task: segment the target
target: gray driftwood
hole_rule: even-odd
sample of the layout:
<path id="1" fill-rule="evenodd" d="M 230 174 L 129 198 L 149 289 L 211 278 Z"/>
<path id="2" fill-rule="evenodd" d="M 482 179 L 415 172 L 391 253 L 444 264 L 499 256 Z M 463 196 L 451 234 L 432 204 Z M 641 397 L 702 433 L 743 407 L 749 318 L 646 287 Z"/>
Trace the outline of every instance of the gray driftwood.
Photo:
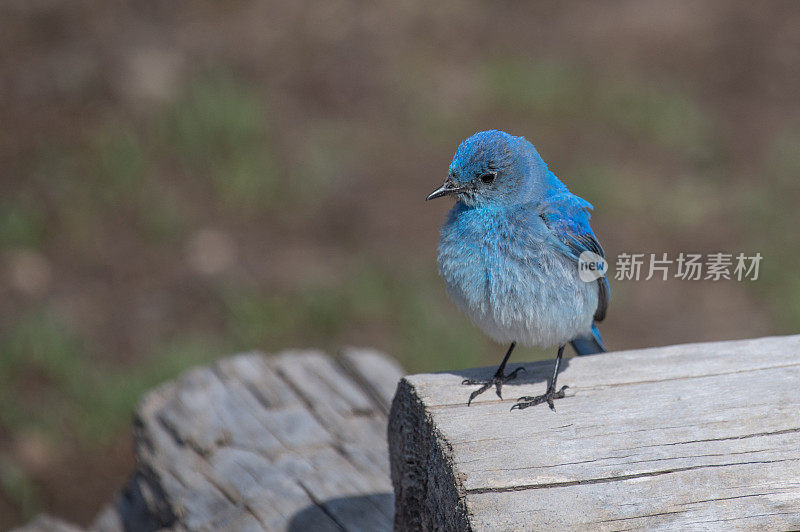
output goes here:
<path id="1" fill-rule="evenodd" d="M 541 530 L 718 529 L 800 530 L 800 336 L 741 341 L 683 345 L 569 359 L 558 382 L 570 386 L 564 399 L 556 401 L 556 413 L 541 405 L 521 411 L 509 411 L 517 396 L 542 394 L 553 362 L 529 364 L 516 385 L 505 385 L 503 402 L 491 390 L 466 407 L 466 398 L 473 387 L 460 385 L 462 378 L 489 377 L 494 368 L 409 376 L 401 381 L 392 408 L 389 431 L 392 475 L 396 496 L 396 528 L 403 529 Z"/>
<path id="2" fill-rule="evenodd" d="M 90 529 L 99 531 L 196 530 L 354 530 L 375 531 L 392 529 L 393 507 L 386 440 L 387 412 L 402 370 L 392 359 L 374 351 L 348 349 L 337 360 L 315 351 L 286 352 L 272 358 L 256 353 L 233 356 L 208 367 L 197 368 L 145 395 L 135 415 L 135 445 L 138 461 L 137 471 L 117 499 L 102 512 Z M 51 527 L 69 525 L 44 518 L 31 523 L 25 530 L 62 530 Z"/>

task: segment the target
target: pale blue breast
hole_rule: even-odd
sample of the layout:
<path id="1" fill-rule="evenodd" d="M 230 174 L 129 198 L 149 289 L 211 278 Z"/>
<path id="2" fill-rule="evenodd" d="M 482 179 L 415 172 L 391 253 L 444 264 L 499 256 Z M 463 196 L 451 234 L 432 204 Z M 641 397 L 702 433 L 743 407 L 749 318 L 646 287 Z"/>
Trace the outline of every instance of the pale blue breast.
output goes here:
<path id="1" fill-rule="evenodd" d="M 446 283 L 448 293 L 459 307 L 486 333 L 499 342 L 517 341 L 523 344 L 546 346 L 559 345 L 589 331 L 598 299 L 597 284 L 580 281 L 576 263 L 556 249 L 556 243 L 544 223 L 531 206 L 517 208 L 513 211 L 487 208 L 469 208 L 458 202 L 450 213 L 441 233 L 438 258 L 439 270 Z"/>

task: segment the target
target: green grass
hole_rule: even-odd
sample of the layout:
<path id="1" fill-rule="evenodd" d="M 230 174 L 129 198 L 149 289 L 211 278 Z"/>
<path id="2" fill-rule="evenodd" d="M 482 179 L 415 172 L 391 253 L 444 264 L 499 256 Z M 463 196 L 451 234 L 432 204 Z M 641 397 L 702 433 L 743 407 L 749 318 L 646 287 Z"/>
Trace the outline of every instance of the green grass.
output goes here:
<path id="1" fill-rule="evenodd" d="M 93 248 L 109 237 L 107 220 L 125 219 L 132 221 L 126 229 L 133 229 L 149 244 L 174 244 L 198 214 L 199 207 L 194 198 L 211 196 L 223 208 L 240 215 L 269 210 L 286 199 L 287 194 L 306 186 L 311 190 L 323 190 L 322 181 L 334 179 L 317 170 L 318 182 L 280 180 L 282 171 L 272 154 L 267 110 L 262 97 L 233 77 L 218 72 L 195 77 L 176 99 L 152 113 L 139 116 L 111 115 L 83 136 L 63 144 L 51 143 L 39 150 L 32 170 L 39 188 L 48 191 L 56 208 L 54 223 L 67 235 L 79 254 L 93 254 Z M 0 203 L 0 244 L 26 247 L 40 245 L 47 235 L 48 226 L 39 206 L 41 202 L 30 189 L 21 199 Z M 315 158 L 316 168 L 323 168 L 320 160 L 342 147 L 338 145 Z"/>
<path id="2" fill-rule="evenodd" d="M 21 194 L 18 198 L 0 200 L 0 247 L 33 248 L 38 248 L 44 243 L 47 232 L 45 215 L 30 195 Z"/>
<path id="3" fill-rule="evenodd" d="M 131 413 L 136 402 L 143 393 L 159 383 L 174 377 L 187 368 L 212 360 L 224 352 L 220 340 L 197 334 L 189 334 L 159 347 L 133 367 L 105 367 L 96 363 L 90 352 L 83 346 L 77 334 L 51 312 L 38 308 L 22 313 L 16 322 L 10 325 L 0 341 L 0 400 L 0 419 L 3 425 L 14 433 L 32 430 L 44 435 L 54 442 L 60 442 L 64 434 L 75 434 L 84 445 L 95 446 L 106 444 L 122 429 L 129 426 Z"/>
<path id="4" fill-rule="evenodd" d="M 225 352 L 220 339 L 198 333 L 190 334 L 159 346 L 133 367 L 111 367 L 93 370 L 81 390 L 76 390 L 73 398 L 78 409 L 77 416 L 73 416 L 74 425 L 73 429 L 84 445 L 97 446 L 106 444 L 122 430 L 130 426 L 132 411 L 143 394 L 159 384 L 172 379 L 188 369 L 214 360 Z"/>
<path id="5" fill-rule="evenodd" d="M 174 175 L 176 161 L 186 182 L 180 188 L 199 189 L 196 196 L 203 196 L 206 187 L 222 206 L 241 214 L 268 209 L 282 200 L 282 191 L 299 187 L 279 182 L 280 171 L 271 151 L 267 125 L 267 112 L 261 97 L 232 77 L 219 74 L 198 75 L 172 103 L 154 113 L 137 117 L 122 115 L 110 116 L 83 137 L 63 145 L 49 144 L 38 153 L 33 171 L 41 188 L 49 191 L 57 208 L 57 223 L 70 237 L 70 241 L 87 253 L 105 237 L 106 219 L 123 217 L 134 221 L 133 227 L 150 244 L 172 244 L 185 229 L 196 206 L 189 198 L 177 197 Z M 0 203 L 0 244 L 35 247 L 46 237 L 46 223 L 34 200 Z"/>
<path id="6" fill-rule="evenodd" d="M 39 146 L 31 170 L 36 187 L 47 192 L 51 203 L 54 207 L 49 229 L 53 233 L 56 226 L 62 239 L 66 236 L 74 254 L 90 253 L 95 243 L 99 228 L 103 227 L 102 218 L 104 206 L 98 199 L 99 189 L 94 183 L 91 167 L 86 164 L 91 150 L 89 144 L 78 139 L 70 139 L 70 143 L 51 142 L 46 145 Z"/>
<path id="7" fill-rule="evenodd" d="M 532 62 L 521 60 L 495 60 L 484 63 L 482 74 L 485 98 L 489 104 L 501 109 L 513 109 L 520 113 L 565 124 L 577 121 L 592 123 L 606 133 L 622 135 L 629 140 L 678 150 L 698 161 L 709 156 L 711 120 L 689 95 L 678 89 L 637 79 L 620 79 L 612 74 L 594 74 L 576 63 L 542 60 Z"/>
<path id="8" fill-rule="evenodd" d="M 22 429 L 35 428 L 55 438 L 63 427 L 61 422 L 65 403 L 57 397 L 74 399 L 73 392 L 81 387 L 85 362 L 82 358 L 83 352 L 76 335 L 61 324 L 49 313 L 42 309 L 31 309 L 18 315 L 15 322 L 8 325 L 0 341 L 0 352 L 4 353 L 0 360 L 0 418 L 5 426 L 13 432 Z"/>
<path id="9" fill-rule="evenodd" d="M 727 212 L 731 202 L 721 200 L 732 193 L 730 187 L 725 187 L 718 181 L 708 177 L 704 172 L 687 172 L 667 180 L 662 179 L 655 175 L 648 175 L 641 171 L 634 173 L 629 169 L 600 161 L 578 161 L 565 169 L 564 174 L 568 176 L 571 190 L 583 197 L 590 199 L 595 208 L 606 219 L 616 218 L 621 220 L 648 219 L 659 231 L 659 235 L 663 237 L 670 235 L 679 240 L 689 239 L 695 230 L 705 224 L 714 223 Z"/>
<path id="10" fill-rule="evenodd" d="M 253 209 L 280 200 L 280 172 L 271 150 L 271 142 L 267 126 L 267 111 L 262 98 L 229 75 L 218 73 L 199 77 L 174 101 L 158 120 L 154 128 L 159 150 L 165 155 L 175 154 L 187 173 L 199 176 L 211 183 L 217 196 L 232 208 Z"/>
<path id="11" fill-rule="evenodd" d="M 800 319 L 800 285 L 795 266 L 800 263 L 800 248 L 786 244 L 800 222 L 800 214 L 797 209 L 797 199 L 800 194 L 800 156 L 796 147 L 800 141 L 800 127 L 795 123 L 776 133 L 765 157 L 764 174 L 755 178 L 743 178 L 736 188 L 735 209 L 738 214 L 735 221 L 742 234 L 742 239 L 749 247 L 748 252 L 760 251 L 763 257 L 759 282 L 748 283 L 748 288 L 766 304 L 780 330 L 788 334 L 796 333 Z"/>
<path id="12" fill-rule="evenodd" d="M 689 96 L 679 90 L 644 83 L 634 80 L 601 79 L 598 85 L 595 98 L 590 100 L 592 117 L 599 123 L 606 124 L 632 138 L 643 139 L 656 145 L 679 149 L 696 158 L 705 157 L 710 141 L 708 118 Z"/>
<path id="13" fill-rule="evenodd" d="M 42 507 L 42 502 L 39 497 L 35 486 L 33 482 L 23 470 L 11 461 L 6 459 L 0 454 L 0 489 L 4 495 L 8 497 L 17 504 L 24 519 L 30 519 L 40 512 Z"/>
<path id="14" fill-rule="evenodd" d="M 484 66 L 482 78 L 487 98 L 491 101 L 499 104 L 506 108 L 518 109 L 523 112 L 544 115 L 558 115 L 570 117 L 581 114 L 586 114 L 591 104 L 589 100 L 590 90 L 587 74 L 578 67 L 561 62 L 549 61 L 526 62 L 522 60 L 499 60 L 487 62 Z"/>
<path id="15" fill-rule="evenodd" d="M 783 131 L 778 132 L 774 139 L 766 157 L 766 178 L 779 184 L 781 192 L 791 192 L 796 193 L 800 192 L 800 155 L 798 148 L 800 144 L 800 124 L 793 124 Z M 795 199 L 791 196 L 783 196 L 785 204 L 789 204 Z"/>
<path id="16" fill-rule="evenodd" d="M 130 123 L 118 120 L 99 127 L 89 142 L 89 162 L 95 187 L 100 201 L 110 204 L 114 207 L 124 206 L 128 203 L 138 203 L 136 200 L 146 187 L 151 169 L 149 168 L 150 162 L 138 135 Z"/>
<path id="17" fill-rule="evenodd" d="M 307 133 L 293 152 L 291 170 L 285 182 L 281 184 L 282 193 L 290 197 L 294 204 L 301 204 L 307 209 L 317 206 L 325 199 L 333 188 L 349 181 L 361 162 L 357 159 L 366 152 L 367 139 L 360 138 L 363 134 L 358 129 L 358 124 L 330 121 L 321 121 L 309 125 Z"/>
<path id="18" fill-rule="evenodd" d="M 390 317 L 393 291 L 390 280 L 381 272 L 368 266 L 363 266 L 345 279 L 307 284 L 290 293 L 265 293 L 242 286 L 227 286 L 220 289 L 220 299 L 223 305 L 222 312 L 227 322 L 227 333 L 238 350 L 257 346 L 267 350 L 279 349 L 293 339 L 300 339 L 312 345 L 317 342 L 327 346 L 350 327 L 386 320 Z"/>
<path id="19" fill-rule="evenodd" d="M 483 334 L 463 316 L 459 314 L 453 304 L 441 298 L 442 289 L 435 289 L 431 286 L 424 286 L 422 290 L 402 293 L 397 301 L 398 309 L 397 321 L 399 325 L 395 342 L 397 355 L 408 370 L 415 372 L 462 368 L 481 365 L 483 361 L 492 359 L 492 347 Z"/>

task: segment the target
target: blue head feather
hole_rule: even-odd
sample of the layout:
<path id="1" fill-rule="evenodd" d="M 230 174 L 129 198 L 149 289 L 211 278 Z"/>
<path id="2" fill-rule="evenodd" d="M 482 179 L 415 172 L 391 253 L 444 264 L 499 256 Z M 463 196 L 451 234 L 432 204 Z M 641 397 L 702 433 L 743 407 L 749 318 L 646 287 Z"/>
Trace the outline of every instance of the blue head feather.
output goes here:
<path id="1" fill-rule="evenodd" d="M 456 195 L 466 205 L 472 207 L 506 207 L 535 201 L 565 187 L 552 172 L 551 172 L 533 145 L 523 137 L 517 137 L 498 130 L 489 130 L 476 133 L 462 142 L 459 146 L 449 168 L 449 178 L 455 186 L 464 189 Z"/>

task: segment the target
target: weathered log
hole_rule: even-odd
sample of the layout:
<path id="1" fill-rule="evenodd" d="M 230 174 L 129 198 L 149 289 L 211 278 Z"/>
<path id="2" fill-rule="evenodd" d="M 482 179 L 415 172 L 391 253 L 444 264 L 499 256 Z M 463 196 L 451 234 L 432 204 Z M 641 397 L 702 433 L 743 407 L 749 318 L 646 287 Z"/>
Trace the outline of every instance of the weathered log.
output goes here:
<path id="1" fill-rule="evenodd" d="M 179 530 L 392 530 L 393 509 L 386 439 L 387 411 L 402 369 L 392 359 L 374 351 L 347 349 L 337 360 L 315 351 L 285 352 L 272 358 L 255 353 L 233 356 L 208 367 L 197 368 L 145 395 L 137 410 L 135 420 L 135 445 L 138 462 L 136 473 L 116 501 L 100 514 L 91 529 L 105 531 L 174 529 Z"/>
<path id="2" fill-rule="evenodd" d="M 556 413 L 542 405 L 524 410 L 509 410 L 517 396 L 543 394 L 553 362 L 526 364 L 527 372 L 503 388 L 505 401 L 488 391 L 468 407 L 465 400 L 473 387 L 460 385 L 463 378 L 488 377 L 495 368 L 487 368 L 410 376 L 402 379 L 392 406 L 389 429 L 392 480 L 396 496 L 396 529 L 501 530 L 741 529 L 800 530 L 800 336 L 740 341 L 682 345 L 567 359 L 558 384 L 569 384 L 565 398 L 556 401 Z"/>

